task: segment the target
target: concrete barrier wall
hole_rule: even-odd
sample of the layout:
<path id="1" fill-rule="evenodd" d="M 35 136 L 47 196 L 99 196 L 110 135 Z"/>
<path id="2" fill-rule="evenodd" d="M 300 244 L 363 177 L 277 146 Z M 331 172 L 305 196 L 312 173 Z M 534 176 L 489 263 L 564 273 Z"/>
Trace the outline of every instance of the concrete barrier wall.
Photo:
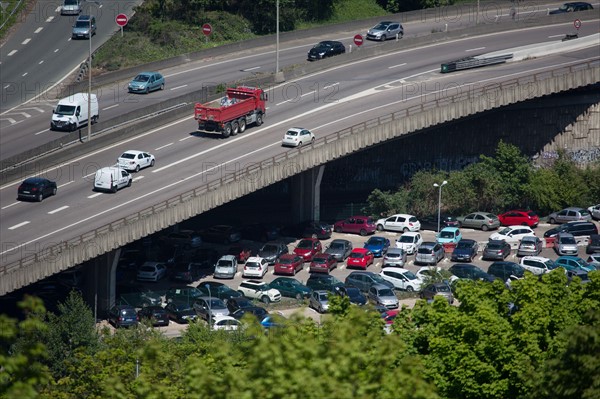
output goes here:
<path id="1" fill-rule="evenodd" d="M 310 146 L 287 151 L 246 169 L 234 172 L 219 179 L 143 210 L 126 218 L 118 220 L 85 234 L 42 251 L 12 264 L 0 266 L 0 295 L 4 294 L 85 261 L 240 197 L 319 165 L 387 140 L 402 136 L 422 129 L 487 110 L 525 100 L 600 82 L 600 70 L 595 63 L 589 62 L 520 79 L 514 79 L 489 88 L 483 88 L 444 98 L 425 100 L 417 106 L 382 117 L 370 120 L 321 138 Z M 536 84 L 537 90 L 530 89 L 532 84 Z"/>

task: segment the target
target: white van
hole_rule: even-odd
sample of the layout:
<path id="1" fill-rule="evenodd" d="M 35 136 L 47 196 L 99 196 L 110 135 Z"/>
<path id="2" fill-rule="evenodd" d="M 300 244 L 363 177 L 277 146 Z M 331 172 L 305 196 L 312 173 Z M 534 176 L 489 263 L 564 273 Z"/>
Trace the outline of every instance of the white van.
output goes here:
<path id="1" fill-rule="evenodd" d="M 62 130 L 73 131 L 87 124 L 88 120 L 88 93 L 76 93 L 59 101 L 57 106 L 53 111 L 50 130 Z M 96 123 L 99 117 L 99 110 L 97 96 L 91 93 L 91 124 Z"/>
<path id="2" fill-rule="evenodd" d="M 95 175 L 94 184 L 94 190 L 99 191 L 109 191 L 115 193 L 118 189 L 131 186 L 132 182 L 132 176 L 125 170 L 119 167 L 114 166 L 112 167 L 105 167 L 98 170 Z"/>
<path id="3" fill-rule="evenodd" d="M 64 0 L 61 9 L 61 15 L 77 15 L 81 13 L 81 0 Z"/>

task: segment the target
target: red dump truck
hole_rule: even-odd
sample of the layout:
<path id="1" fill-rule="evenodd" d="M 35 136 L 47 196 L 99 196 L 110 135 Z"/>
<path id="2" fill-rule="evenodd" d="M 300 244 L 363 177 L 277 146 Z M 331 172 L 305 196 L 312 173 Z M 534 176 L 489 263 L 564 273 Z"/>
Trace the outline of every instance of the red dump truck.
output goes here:
<path id="1" fill-rule="evenodd" d="M 205 104 L 196 103 L 195 108 L 195 118 L 198 122 L 198 130 L 205 132 L 212 132 L 219 133 L 224 137 L 234 136 L 245 131 L 246 127 L 253 123 L 259 126 L 263 123 L 263 119 L 266 112 L 266 105 L 267 95 L 262 89 L 252 87 L 240 86 L 235 88 L 228 88 L 225 96 Z"/>

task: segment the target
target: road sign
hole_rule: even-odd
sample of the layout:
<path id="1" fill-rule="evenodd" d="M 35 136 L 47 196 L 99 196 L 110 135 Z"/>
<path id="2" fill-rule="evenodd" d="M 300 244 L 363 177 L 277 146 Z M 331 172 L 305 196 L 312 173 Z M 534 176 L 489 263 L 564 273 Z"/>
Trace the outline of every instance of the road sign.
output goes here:
<path id="1" fill-rule="evenodd" d="M 575 19 L 573 23 L 575 28 L 575 29 L 579 30 L 581 26 L 581 21 L 579 19 Z"/>
<path id="2" fill-rule="evenodd" d="M 362 35 L 358 34 L 354 36 L 354 42 L 356 46 L 361 46 L 363 43 L 363 39 Z"/>
<path id="3" fill-rule="evenodd" d="M 123 14 L 118 14 L 115 19 L 116 22 L 118 26 L 123 27 L 128 23 L 128 19 L 127 15 Z"/>
<path id="4" fill-rule="evenodd" d="M 212 32 L 212 27 L 209 23 L 205 23 L 202 27 L 202 30 L 205 36 L 209 36 Z"/>

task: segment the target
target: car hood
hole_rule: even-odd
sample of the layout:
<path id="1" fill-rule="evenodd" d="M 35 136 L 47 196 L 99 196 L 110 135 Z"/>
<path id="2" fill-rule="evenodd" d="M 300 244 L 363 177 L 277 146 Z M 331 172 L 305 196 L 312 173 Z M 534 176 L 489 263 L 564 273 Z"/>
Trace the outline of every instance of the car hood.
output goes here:
<path id="1" fill-rule="evenodd" d="M 334 255 L 340 255 L 344 253 L 345 251 L 342 249 L 333 249 L 329 248 L 325 250 L 326 255 L 327 254 Z"/>
<path id="2" fill-rule="evenodd" d="M 277 255 L 277 251 L 273 251 L 268 250 L 264 251 L 259 251 L 258 256 L 264 258 L 272 258 Z"/>

